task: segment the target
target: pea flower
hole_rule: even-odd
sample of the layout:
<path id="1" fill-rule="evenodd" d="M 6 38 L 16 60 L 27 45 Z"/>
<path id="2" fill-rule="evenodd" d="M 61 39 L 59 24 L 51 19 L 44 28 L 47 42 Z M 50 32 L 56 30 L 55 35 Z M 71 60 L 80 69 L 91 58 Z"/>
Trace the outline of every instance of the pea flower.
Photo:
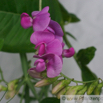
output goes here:
<path id="1" fill-rule="evenodd" d="M 46 54 L 41 56 L 38 55 L 34 55 L 35 58 L 43 59 L 45 61 L 46 65 L 45 64 L 47 71 L 47 75 L 49 78 L 53 78 L 59 75 L 62 69 L 62 64 L 63 66 L 61 58 L 57 55 L 55 54 Z M 36 66 L 36 71 L 37 69 L 40 70 L 40 66 L 39 68 L 37 67 Z M 41 67 L 41 72 L 43 69 L 41 65 Z"/>
<path id="2" fill-rule="evenodd" d="M 68 49 L 64 49 L 62 54 L 64 58 L 65 57 L 68 58 L 73 56 L 75 53 L 74 48 L 72 47 Z"/>
<path id="3" fill-rule="evenodd" d="M 63 40 L 63 35 L 64 35 L 61 27 L 58 23 L 52 20 L 50 20 L 50 22 L 47 28 L 47 30 L 48 30 L 53 33 L 56 39 L 58 39 L 62 44 Z"/>
<path id="4" fill-rule="evenodd" d="M 29 28 L 29 27 L 33 26 L 33 30 L 36 31 L 42 31 L 46 29 L 49 24 L 50 20 L 50 16 L 49 18 L 50 14 L 48 13 L 49 7 L 48 6 L 44 8 L 40 11 L 33 11 L 32 14 L 32 18 L 26 13 L 22 13 L 21 16 L 21 26 L 25 29 Z"/>
<path id="5" fill-rule="evenodd" d="M 29 75 L 34 78 L 43 78 L 42 75 L 43 74 L 37 71 L 36 70 L 35 66 L 34 68 L 30 68 L 28 71 Z"/>
<path id="6" fill-rule="evenodd" d="M 35 46 L 36 44 L 35 49 L 38 49 L 38 55 L 40 55 L 40 56 L 44 54 L 51 53 L 58 54 L 56 55 L 61 55 L 62 53 L 62 46 L 61 42 L 57 39 L 56 40 L 54 34 L 48 31 L 36 31 L 31 35 L 30 39 L 31 43 L 33 43 Z"/>

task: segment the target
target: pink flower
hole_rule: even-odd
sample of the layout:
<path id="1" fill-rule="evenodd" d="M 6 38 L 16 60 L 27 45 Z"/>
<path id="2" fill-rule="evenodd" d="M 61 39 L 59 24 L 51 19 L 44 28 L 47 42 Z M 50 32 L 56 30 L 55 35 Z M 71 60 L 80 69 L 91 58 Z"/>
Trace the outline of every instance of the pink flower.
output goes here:
<path id="1" fill-rule="evenodd" d="M 35 68 L 37 72 L 41 72 L 45 70 L 46 68 L 45 63 L 43 59 L 39 59 L 35 61 L 34 66 L 36 66 L 36 68 Z"/>
<path id="2" fill-rule="evenodd" d="M 50 14 L 48 13 L 49 7 L 48 6 L 44 8 L 40 11 L 33 11 L 32 14 L 32 18 L 26 13 L 22 13 L 21 16 L 21 26 L 25 29 L 29 28 L 29 27 L 33 26 L 33 30 L 36 31 L 42 31 L 46 29 L 49 24 L 50 20 L 50 16 L 49 18 Z"/>
<path id="3" fill-rule="evenodd" d="M 49 78 L 53 78 L 59 75 L 62 69 L 62 64 L 63 66 L 61 58 L 59 56 L 55 54 L 46 54 L 42 56 L 34 55 L 35 58 L 43 59 L 45 61 L 47 70 L 47 75 Z M 36 69 L 38 69 L 37 67 Z M 40 68 L 39 67 L 39 69 L 40 69 Z M 41 69 L 42 69 L 42 68 L 41 67 Z"/>
<path id="4" fill-rule="evenodd" d="M 64 49 L 62 54 L 63 56 L 64 57 L 68 57 L 66 58 L 72 57 L 75 53 L 74 48 L 72 47 L 68 49 Z"/>
<path id="5" fill-rule="evenodd" d="M 35 46 L 36 44 L 35 49 L 38 49 L 38 54 L 41 55 L 49 53 L 53 53 L 59 55 L 63 54 L 62 53 L 62 46 L 61 42 L 57 39 L 56 40 L 54 34 L 48 31 L 37 31 L 33 33 L 30 38 L 31 44 L 32 42 Z"/>
<path id="6" fill-rule="evenodd" d="M 54 34 L 56 39 L 58 39 L 62 44 L 63 40 L 63 35 L 64 35 L 61 27 L 58 23 L 52 20 L 51 20 L 48 27 L 47 26 L 47 30 L 48 30 Z"/>
<path id="7" fill-rule="evenodd" d="M 29 75 L 34 78 L 44 78 L 42 77 L 40 72 L 36 71 L 36 68 L 30 68 L 28 71 Z"/>

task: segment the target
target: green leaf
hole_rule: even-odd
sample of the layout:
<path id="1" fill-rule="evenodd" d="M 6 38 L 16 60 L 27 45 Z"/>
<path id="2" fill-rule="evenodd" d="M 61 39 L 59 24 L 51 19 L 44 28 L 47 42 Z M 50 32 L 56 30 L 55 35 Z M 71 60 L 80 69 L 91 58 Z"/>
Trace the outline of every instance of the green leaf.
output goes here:
<path id="1" fill-rule="evenodd" d="M 18 53 L 35 52 L 34 47 L 34 46 L 30 41 L 30 37 L 33 32 L 32 28 L 27 29 L 23 29 L 20 24 L 20 17 L 21 13 L 25 12 L 29 14 L 31 17 L 31 12 L 36 10 L 36 12 L 39 8 L 39 0 L 0 0 L 0 25 L 1 23 L 0 28 L 0 38 L 3 39 L 4 39 L 4 44 L 2 50 L 3 51 L 7 52 Z M 62 18 L 61 13 L 58 2 L 57 0 L 43 0 L 43 7 L 48 6 L 50 7 L 50 10 L 49 11 L 51 15 L 51 19 L 52 19 L 58 22 L 59 23 L 63 22 L 62 21 Z"/>
<path id="2" fill-rule="evenodd" d="M 77 52 L 77 57 L 78 61 L 82 62 L 80 63 L 86 65 L 87 64 L 92 60 L 95 55 L 96 48 L 92 46 L 93 47 L 87 47 L 89 48 L 79 50 L 78 54 Z"/>
<path id="3" fill-rule="evenodd" d="M 82 73 L 82 77 L 83 81 L 88 81 L 97 79 L 97 77 L 87 66 L 83 65 L 80 67 L 82 67 L 81 71 Z"/>
<path id="4" fill-rule="evenodd" d="M 58 99 L 54 97 L 49 97 L 44 99 L 39 103 L 60 103 L 60 99 Z"/>
<path id="5" fill-rule="evenodd" d="M 59 4 L 62 14 L 64 22 L 64 24 L 72 23 L 77 22 L 81 21 L 80 20 L 75 14 L 70 13 L 65 9 L 61 3 L 59 3 Z"/>
<path id="6" fill-rule="evenodd" d="M 2 48 L 4 43 L 4 39 L 1 39 L 0 37 L 0 51 Z"/>
<path id="7" fill-rule="evenodd" d="M 66 34 L 75 40 L 77 40 L 71 33 L 67 32 L 66 33 Z"/>
<path id="8" fill-rule="evenodd" d="M 0 25 L 1 23 L 0 28 L 0 38 L 4 39 L 4 44 L 2 50 L 3 51 L 7 52 L 11 52 L 15 53 L 20 52 L 24 53 L 27 52 L 32 52 L 36 51 L 34 49 L 34 45 L 30 43 L 30 36 L 33 32 L 32 28 L 26 30 L 21 27 L 20 22 L 20 17 L 21 13 L 26 12 L 30 14 L 33 10 L 37 10 L 38 8 L 38 1 L 34 0 L 0 0 Z"/>

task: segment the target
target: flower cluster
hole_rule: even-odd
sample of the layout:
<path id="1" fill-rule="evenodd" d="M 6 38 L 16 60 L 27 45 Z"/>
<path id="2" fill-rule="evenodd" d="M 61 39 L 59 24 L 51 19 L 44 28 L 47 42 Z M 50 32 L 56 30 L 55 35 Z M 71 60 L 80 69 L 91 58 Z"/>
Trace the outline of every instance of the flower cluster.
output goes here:
<path id="1" fill-rule="evenodd" d="M 51 21 L 50 14 L 47 12 L 49 11 L 49 7 L 48 6 L 39 11 L 33 11 L 32 13 L 32 17 L 31 17 L 26 13 L 22 13 L 21 16 L 21 24 L 24 29 L 26 29 L 32 26 L 34 31 L 30 38 L 31 43 L 35 45 L 35 49 L 37 50 L 37 55 L 32 56 L 35 58 L 39 58 L 34 62 L 34 68 L 29 69 L 29 74 L 33 77 L 41 78 L 40 77 L 40 73 L 46 70 L 47 71 L 47 75 L 49 78 L 53 78 L 59 75 L 62 69 L 63 63 L 62 57 L 68 57 L 66 58 L 73 56 L 74 54 L 75 53 L 73 48 L 63 50 L 63 48 L 65 44 L 63 42 L 63 32 L 61 26 L 56 22 L 52 20 Z M 36 74 L 38 75 L 35 75 Z"/>

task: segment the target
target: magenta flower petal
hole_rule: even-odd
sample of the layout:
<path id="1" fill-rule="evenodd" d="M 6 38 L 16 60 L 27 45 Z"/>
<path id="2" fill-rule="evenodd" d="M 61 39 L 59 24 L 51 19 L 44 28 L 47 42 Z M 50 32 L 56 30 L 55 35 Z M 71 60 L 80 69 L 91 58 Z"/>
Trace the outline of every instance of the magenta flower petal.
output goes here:
<path id="1" fill-rule="evenodd" d="M 21 26 L 25 29 L 26 29 L 32 26 L 32 18 L 26 13 L 22 13 L 21 16 Z"/>
<path id="2" fill-rule="evenodd" d="M 62 54 L 63 56 L 68 58 L 73 56 L 75 53 L 74 48 L 71 47 L 70 49 L 64 49 Z"/>
<path id="3" fill-rule="evenodd" d="M 30 68 L 28 71 L 29 75 L 34 78 L 43 78 L 40 73 L 41 72 L 37 72 L 36 69 L 37 68 Z"/>
<path id="4" fill-rule="evenodd" d="M 49 10 L 49 6 L 44 7 L 41 11 L 40 11 L 38 15 L 44 14 L 48 12 Z"/>
<path id="5" fill-rule="evenodd" d="M 34 66 L 36 66 L 36 70 L 37 72 L 41 72 L 45 70 L 46 68 L 45 63 L 43 59 L 39 59 L 35 61 Z"/>
<path id="6" fill-rule="evenodd" d="M 62 53 L 62 47 L 61 43 L 58 39 L 54 39 L 52 42 L 48 43 L 48 45 L 46 47 L 46 53 L 51 53 L 59 55 L 63 54 Z"/>
<path id="7" fill-rule="evenodd" d="M 47 75 L 49 78 L 53 78 L 59 75 L 62 69 L 62 63 L 61 58 L 57 55 L 52 54 L 48 54 L 48 58 L 47 69 Z"/>
<path id="8" fill-rule="evenodd" d="M 32 17 L 43 14 L 48 13 L 49 7 L 50 6 L 48 6 L 44 7 L 41 11 L 33 11 L 31 15 L 32 15 Z"/>
<path id="9" fill-rule="evenodd" d="M 37 16 L 37 13 L 38 15 L 40 11 L 34 11 L 31 13 L 32 17 Z"/>
<path id="10" fill-rule="evenodd" d="M 49 43 L 50 42 L 55 38 L 53 34 L 49 32 L 39 31 L 37 31 L 33 33 L 30 38 L 31 43 L 35 44 L 36 45 L 42 42 L 45 43 Z"/>
<path id="11" fill-rule="evenodd" d="M 33 30 L 36 31 L 42 31 L 46 29 L 49 24 L 50 20 L 50 16 L 49 18 L 50 14 L 48 13 L 44 13 L 46 14 L 43 14 L 35 17 L 37 18 L 33 19 Z"/>
<path id="12" fill-rule="evenodd" d="M 62 44 L 63 40 L 63 37 L 61 36 L 55 35 L 56 40 L 57 38 Z"/>
<path id="13" fill-rule="evenodd" d="M 52 20 L 51 19 L 49 26 L 51 28 L 55 31 L 55 35 L 62 36 L 64 35 L 61 27 L 58 23 Z"/>
<path id="14" fill-rule="evenodd" d="M 42 43 L 39 48 L 38 55 L 43 55 L 45 52 L 45 45 L 46 44 Z"/>
<path id="15" fill-rule="evenodd" d="M 59 75 L 62 69 L 62 64 L 63 66 L 61 58 L 57 55 L 55 54 L 46 54 L 42 56 L 34 55 L 33 57 L 45 59 L 43 60 L 47 61 L 47 75 L 50 79 L 51 78 L 55 77 Z"/>
<path id="16" fill-rule="evenodd" d="M 65 43 L 62 42 L 62 48 L 64 48 L 65 44 Z"/>

